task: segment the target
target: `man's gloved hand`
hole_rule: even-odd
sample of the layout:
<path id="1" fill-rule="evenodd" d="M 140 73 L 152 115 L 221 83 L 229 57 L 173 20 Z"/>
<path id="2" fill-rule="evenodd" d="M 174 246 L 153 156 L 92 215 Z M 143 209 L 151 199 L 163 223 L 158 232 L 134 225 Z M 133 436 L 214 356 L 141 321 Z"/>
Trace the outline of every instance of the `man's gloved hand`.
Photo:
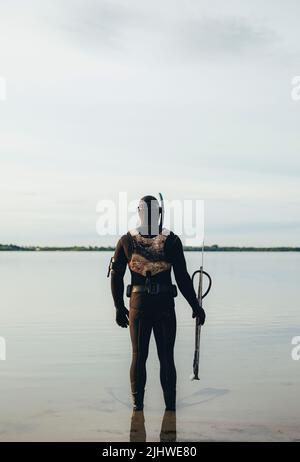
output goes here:
<path id="1" fill-rule="evenodd" d="M 116 321 L 119 326 L 125 328 L 129 325 L 129 320 L 128 315 L 129 317 L 129 312 L 126 308 L 125 305 L 124 307 L 116 309 Z"/>
<path id="2" fill-rule="evenodd" d="M 198 304 L 193 309 L 193 313 L 192 317 L 194 318 L 197 317 L 199 321 L 199 324 L 204 325 L 206 316 L 204 309 Z"/>

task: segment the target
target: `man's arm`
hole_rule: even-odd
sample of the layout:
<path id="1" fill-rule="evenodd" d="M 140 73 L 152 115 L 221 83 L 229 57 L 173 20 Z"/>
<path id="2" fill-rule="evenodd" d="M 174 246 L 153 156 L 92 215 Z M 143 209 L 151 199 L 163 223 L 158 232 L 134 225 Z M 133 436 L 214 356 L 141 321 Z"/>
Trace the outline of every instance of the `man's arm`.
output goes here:
<path id="1" fill-rule="evenodd" d="M 187 301 L 191 307 L 193 311 L 194 315 L 200 318 L 201 324 L 204 324 L 205 318 L 205 313 L 203 309 L 199 306 L 199 302 L 197 298 L 195 290 L 190 276 L 187 270 L 186 260 L 184 255 L 182 243 L 179 237 L 175 235 L 174 241 L 172 244 L 171 252 L 171 256 L 174 273 L 177 285 L 180 291 Z"/>
<path id="2" fill-rule="evenodd" d="M 128 323 L 128 311 L 125 306 L 124 301 L 124 280 L 123 280 L 127 265 L 127 261 L 122 241 L 122 237 L 118 242 L 111 265 L 111 290 L 116 310 L 116 322 L 122 327 L 127 327 Z"/>

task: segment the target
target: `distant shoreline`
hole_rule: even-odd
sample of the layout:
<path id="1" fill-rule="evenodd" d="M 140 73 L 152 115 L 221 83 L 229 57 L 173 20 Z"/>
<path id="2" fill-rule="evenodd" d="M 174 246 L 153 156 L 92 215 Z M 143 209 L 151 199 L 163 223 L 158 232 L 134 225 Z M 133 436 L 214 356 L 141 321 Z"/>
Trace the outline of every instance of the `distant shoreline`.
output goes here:
<path id="1" fill-rule="evenodd" d="M 60 246 L 20 246 L 12 244 L 4 245 L 6 244 L 0 244 L 0 251 L 36 252 L 41 251 L 55 251 L 90 252 L 113 252 L 115 248 L 110 246 L 104 247 L 106 246 L 72 246 L 68 247 Z M 205 246 L 203 250 L 210 252 L 222 251 L 223 252 L 300 252 L 300 247 L 287 247 L 283 246 L 279 247 L 274 247 L 230 246 L 224 246 L 212 245 L 210 246 Z M 185 246 L 184 249 L 186 251 L 202 251 L 202 247 Z"/>

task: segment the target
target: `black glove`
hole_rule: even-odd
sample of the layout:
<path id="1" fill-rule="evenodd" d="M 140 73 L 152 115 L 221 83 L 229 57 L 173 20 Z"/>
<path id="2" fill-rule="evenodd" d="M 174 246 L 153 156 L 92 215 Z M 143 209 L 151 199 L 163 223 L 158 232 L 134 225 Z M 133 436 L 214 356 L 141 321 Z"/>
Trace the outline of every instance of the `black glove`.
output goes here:
<path id="1" fill-rule="evenodd" d="M 116 321 L 119 326 L 125 328 L 129 325 L 129 318 L 128 320 L 129 312 L 125 306 L 124 307 L 117 309 L 116 310 Z"/>
<path id="2" fill-rule="evenodd" d="M 206 316 L 204 309 L 198 303 L 193 309 L 193 313 L 192 317 L 195 318 L 196 316 L 199 321 L 199 324 L 204 325 Z"/>

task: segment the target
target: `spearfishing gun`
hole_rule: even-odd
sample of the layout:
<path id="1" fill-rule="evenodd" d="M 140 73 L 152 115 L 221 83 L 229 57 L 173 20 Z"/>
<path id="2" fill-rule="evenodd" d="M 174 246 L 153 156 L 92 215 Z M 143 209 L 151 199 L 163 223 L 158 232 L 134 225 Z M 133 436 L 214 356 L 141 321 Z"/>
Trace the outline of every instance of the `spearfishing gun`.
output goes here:
<path id="1" fill-rule="evenodd" d="M 197 292 L 197 296 L 199 304 L 202 308 L 202 302 L 209 292 L 212 284 L 212 280 L 210 276 L 207 272 L 203 270 L 203 265 L 204 243 L 202 249 L 202 263 L 200 269 L 195 271 L 192 276 L 192 282 L 194 283 L 195 277 L 199 274 L 198 288 Z M 201 325 L 197 316 L 195 322 L 195 347 L 193 363 L 193 373 L 191 376 L 191 380 L 200 380 L 199 375 L 200 346 Z M 203 276 L 206 276 L 208 279 L 208 286 L 205 292 L 203 294 Z"/>

